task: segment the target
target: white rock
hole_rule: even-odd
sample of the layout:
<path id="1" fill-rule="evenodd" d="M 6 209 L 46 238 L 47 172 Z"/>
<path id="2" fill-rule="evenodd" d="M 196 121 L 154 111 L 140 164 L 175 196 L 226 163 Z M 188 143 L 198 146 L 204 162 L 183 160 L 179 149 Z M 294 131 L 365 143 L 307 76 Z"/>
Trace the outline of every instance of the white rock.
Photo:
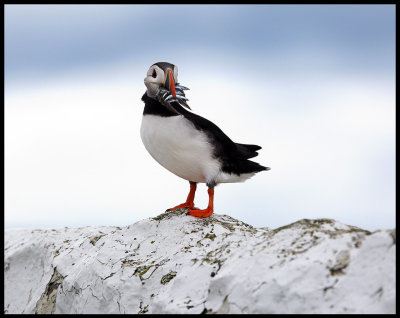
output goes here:
<path id="1" fill-rule="evenodd" d="M 184 210 L 177 210 L 124 227 L 92 227 L 50 230 L 5 230 L 5 313 L 131 313 L 323 313 L 395 313 L 395 232 L 388 230 L 373 233 L 332 220 L 302 220 L 275 230 L 257 229 L 228 216 L 215 214 L 204 220 L 186 215 Z"/>

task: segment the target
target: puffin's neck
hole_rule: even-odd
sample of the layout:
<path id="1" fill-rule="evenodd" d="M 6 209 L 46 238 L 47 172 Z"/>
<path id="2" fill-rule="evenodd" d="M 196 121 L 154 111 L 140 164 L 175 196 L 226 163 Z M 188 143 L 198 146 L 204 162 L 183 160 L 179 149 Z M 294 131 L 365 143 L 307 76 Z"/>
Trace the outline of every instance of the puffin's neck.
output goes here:
<path id="1" fill-rule="evenodd" d="M 155 99 L 148 96 L 146 91 L 146 93 L 142 96 L 142 100 L 145 104 L 143 115 L 155 115 L 163 117 L 179 116 L 177 115 L 180 115 L 169 110 L 158 101 Z"/>

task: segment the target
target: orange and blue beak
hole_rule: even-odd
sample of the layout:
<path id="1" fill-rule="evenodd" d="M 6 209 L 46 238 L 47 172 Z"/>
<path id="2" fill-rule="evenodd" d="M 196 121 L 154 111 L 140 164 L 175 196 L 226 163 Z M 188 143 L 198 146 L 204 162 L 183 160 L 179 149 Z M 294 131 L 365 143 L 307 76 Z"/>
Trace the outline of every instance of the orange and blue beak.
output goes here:
<path id="1" fill-rule="evenodd" d="M 167 69 L 165 72 L 165 78 L 166 78 L 164 86 L 165 86 L 165 88 L 169 90 L 175 99 L 176 97 L 175 83 L 171 69 Z"/>

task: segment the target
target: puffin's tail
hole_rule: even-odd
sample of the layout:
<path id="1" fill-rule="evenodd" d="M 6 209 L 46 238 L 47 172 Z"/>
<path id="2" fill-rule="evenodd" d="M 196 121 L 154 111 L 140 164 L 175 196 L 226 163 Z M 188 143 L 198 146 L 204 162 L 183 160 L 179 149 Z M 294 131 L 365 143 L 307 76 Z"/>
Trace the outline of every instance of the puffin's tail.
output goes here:
<path id="1" fill-rule="evenodd" d="M 270 168 L 268 167 L 263 166 L 253 161 L 245 159 L 235 158 L 234 160 L 230 160 L 225 162 L 222 168 L 222 171 L 229 173 L 238 175 L 255 173 L 266 170 L 270 170 Z"/>
<path id="2" fill-rule="evenodd" d="M 258 155 L 257 151 L 261 149 L 262 149 L 261 146 L 249 144 L 245 144 L 235 143 L 237 149 L 241 157 L 247 159 L 255 157 Z"/>
<path id="3" fill-rule="evenodd" d="M 240 173 L 255 173 L 266 170 L 267 172 L 271 168 L 260 165 L 260 164 L 250 160 L 239 160 L 238 162 L 237 160 L 238 171 L 239 169 Z"/>
<path id="4" fill-rule="evenodd" d="M 236 148 L 237 152 L 236 151 L 235 159 L 230 162 L 229 166 L 230 166 L 227 170 L 231 169 L 233 173 L 242 174 L 251 173 L 255 173 L 266 170 L 270 170 L 270 167 L 265 167 L 259 164 L 247 159 L 255 157 L 258 155 L 257 151 L 261 149 L 261 146 L 250 144 L 245 144 L 235 143 Z"/>

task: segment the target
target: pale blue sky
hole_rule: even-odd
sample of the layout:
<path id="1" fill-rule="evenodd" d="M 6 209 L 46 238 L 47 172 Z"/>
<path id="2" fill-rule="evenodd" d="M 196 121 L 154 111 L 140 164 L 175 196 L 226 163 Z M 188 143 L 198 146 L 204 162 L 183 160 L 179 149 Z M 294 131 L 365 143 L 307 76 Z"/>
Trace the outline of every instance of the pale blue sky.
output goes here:
<path id="1" fill-rule="evenodd" d="M 316 52 L 333 51 L 337 58 L 337 66 L 365 72 L 366 66 L 376 72 L 394 73 L 395 23 L 395 5 L 192 5 L 26 5 L 6 5 L 5 10 L 5 47 L 6 75 L 11 77 L 30 72 L 37 74 L 57 74 L 65 69 L 87 67 L 100 67 L 105 63 L 134 57 L 141 59 L 160 50 L 175 52 L 178 56 L 194 54 L 199 49 L 211 52 L 216 51 L 229 55 L 238 55 L 246 59 L 258 59 L 260 65 L 268 66 L 268 62 L 261 58 L 265 55 L 280 56 L 289 52 L 296 55 L 293 49 L 301 50 L 300 53 L 318 50 Z M 326 61 L 319 61 L 322 65 L 326 65 Z"/>
<path id="2" fill-rule="evenodd" d="M 187 183 L 157 166 L 141 144 L 139 132 L 143 103 L 139 100 L 145 90 L 143 79 L 149 66 L 157 61 L 167 61 L 178 65 L 180 83 L 191 88 L 188 94 L 193 111 L 213 121 L 237 142 L 260 144 L 263 148 L 256 161 L 273 168 L 242 184 L 221 185 L 216 188 L 215 213 L 227 214 L 255 226 L 278 227 L 303 218 L 331 218 L 371 230 L 395 227 L 395 5 L 209 5 L 5 5 L 5 171 L 6 227 L 52 227 L 97 225 L 125 225 L 157 214 L 187 198 Z M 199 187 L 199 207 L 207 202 L 205 187 Z"/>

